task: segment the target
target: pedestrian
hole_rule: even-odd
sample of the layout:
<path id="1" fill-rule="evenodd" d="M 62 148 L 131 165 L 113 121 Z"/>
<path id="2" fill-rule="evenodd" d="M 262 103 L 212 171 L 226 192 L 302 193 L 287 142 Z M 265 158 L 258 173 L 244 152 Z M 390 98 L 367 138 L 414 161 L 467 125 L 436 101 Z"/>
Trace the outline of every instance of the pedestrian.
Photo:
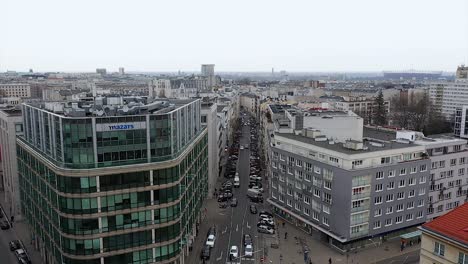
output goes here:
<path id="1" fill-rule="evenodd" d="M 288 233 L 286 232 L 285 231 L 284 238 L 284 239 L 288 239 L 287 238 Z"/>
<path id="2" fill-rule="evenodd" d="M 332 264 L 332 260 L 333 259 L 329 258 L 328 263 L 331 264 Z"/>
<path id="3" fill-rule="evenodd" d="M 404 244 L 402 243 L 401 242 L 400 251 L 403 251 L 404 247 Z"/>
<path id="4" fill-rule="evenodd" d="M 418 237 L 418 243 L 419 245 L 421 241 L 421 237 Z"/>
<path id="5" fill-rule="evenodd" d="M 282 222 L 282 226 L 284 229 L 285 225 L 285 221 Z"/>

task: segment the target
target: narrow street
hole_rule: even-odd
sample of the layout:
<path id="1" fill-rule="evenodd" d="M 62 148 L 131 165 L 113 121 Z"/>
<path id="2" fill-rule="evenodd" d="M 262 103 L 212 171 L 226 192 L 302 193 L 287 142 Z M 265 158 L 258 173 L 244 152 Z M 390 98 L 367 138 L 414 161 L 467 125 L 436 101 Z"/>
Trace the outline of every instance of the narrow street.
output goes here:
<path id="1" fill-rule="evenodd" d="M 189 260 L 196 259 L 196 263 L 204 263 L 200 258 L 201 249 L 206 240 L 206 233 L 211 226 L 216 226 L 216 240 L 214 248 L 211 249 L 210 259 L 204 262 L 205 264 L 218 263 L 260 263 L 260 260 L 265 254 L 264 236 L 272 236 L 257 232 L 258 214 L 252 214 L 249 209 L 251 204 L 255 205 L 258 211 L 263 210 L 265 203 L 252 203 L 247 196 L 250 170 L 250 159 L 251 151 L 249 147 L 245 149 L 240 149 L 237 164 L 237 171 L 239 172 L 240 184 L 240 188 L 233 188 L 233 197 L 237 198 L 239 204 L 235 207 L 219 208 L 218 204 L 215 199 L 209 199 L 205 203 L 207 206 L 207 215 L 200 227 L 200 233 L 196 239 L 194 247 Z M 244 234 L 248 234 L 252 237 L 254 258 L 244 258 L 244 248 L 242 239 Z M 239 142 L 241 146 L 250 145 L 250 126 L 241 126 L 242 132 Z M 240 258 L 231 262 L 229 258 L 229 253 L 231 246 L 237 246 L 239 250 L 239 254 Z M 220 178 L 220 182 L 218 182 L 218 191 L 220 188 L 220 183 L 228 179 Z M 264 188 L 267 185 L 265 179 L 262 182 Z"/>

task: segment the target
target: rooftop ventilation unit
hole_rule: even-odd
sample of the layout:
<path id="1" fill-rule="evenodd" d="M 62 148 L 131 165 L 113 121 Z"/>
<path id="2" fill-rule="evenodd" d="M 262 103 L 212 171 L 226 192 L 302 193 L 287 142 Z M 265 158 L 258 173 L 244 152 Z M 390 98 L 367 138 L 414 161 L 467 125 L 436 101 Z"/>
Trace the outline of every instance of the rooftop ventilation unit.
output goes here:
<path id="1" fill-rule="evenodd" d="M 362 150 L 364 149 L 364 145 L 363 142 L 359 141 L 351 140 L 347 140 L 343 145 L 344 148 L 355 150 Z"/>

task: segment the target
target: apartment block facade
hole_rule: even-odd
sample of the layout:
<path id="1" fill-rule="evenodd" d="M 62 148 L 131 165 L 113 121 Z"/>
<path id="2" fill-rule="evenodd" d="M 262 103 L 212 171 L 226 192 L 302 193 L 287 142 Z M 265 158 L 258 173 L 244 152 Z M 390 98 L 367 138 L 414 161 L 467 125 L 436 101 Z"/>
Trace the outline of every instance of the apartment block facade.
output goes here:
<path id="1" fill-rule="evenodd" d="M 207 194 L 208 166 L 208 137 L 206 128 L 200 122 L 200 100 L 160 100 L 147 102 L 145 98 L 98 98 L 70 103 L 40 103 L 23 104 L 24 135 L 17 139 L 20 191 L 23 214 L 30 225 L 35 247 L 39 249 L 46 263 L 89 264 L 132 263 L 183 263 L 201 218 L 200 207 Z"/>
<path id="2" fill-rule="evenodd" d="M 8 83 L 4 84 L 0 84 L 0 95 L 6 97 L 12 97 L 27 98 L 31 97 L 31 89 L 29 84 L 19 83 Z"/>
<path id="3" fill-rule="evenodd" d="M 315 132 L 310 134 L 306 129 L 301 133 L 274 133 L 270 148 L 271 163 L 270 167 L 271 173 L 270 203 L 280 215 L 296 223 L 309 232 L 318 231 L 323 240 L 343 252 L 355 248 L 370 238 L 386 235 L 419 225 L 426 221 L 426 204 L 428 193 L 430 161 L 423 146 L 394 142 L 389 143 L 349 141 L 340 143 L 328 140 Z"/>

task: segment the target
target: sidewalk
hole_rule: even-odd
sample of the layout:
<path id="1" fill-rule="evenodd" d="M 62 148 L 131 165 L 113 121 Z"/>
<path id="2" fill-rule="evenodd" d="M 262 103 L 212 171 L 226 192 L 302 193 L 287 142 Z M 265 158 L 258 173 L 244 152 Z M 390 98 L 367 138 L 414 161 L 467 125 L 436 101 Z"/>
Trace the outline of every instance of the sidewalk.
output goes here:
<path id="1" fill-rule="evenodd" d="M 17 239 L 21 240 L 23 243 L 30 258 L 33 263 L 43 263 L 40 254 L 40 252 L 33 247 L 31 237 L 30 238 L 29 226 L 26 220 L 23 215 L 23 220 L 16 221 L 13 223 L 13 227 L 12 229 Z M 0 191 L 0 203 L 9 221 L 10 216 L 5 208 L 7 208 L 6 204 L 4 200 L 4 193 Z"/>
<path id="2" fill-rule="evenodd" d="M 350 252 L 347 259 L 346 254 L 341 254 L 337 251 L 331 248 L 323 242 L 318 240 L 318 236 L 315 232 L 312 236 L 306 233 L 286 222 L 285 228 L 278 226 L 277 230 L 277 234 L 279 238 L 279 249 L 269 248 L 267 260 L 265 263 L 280 263 L 280 254 L 282 258 L 281 264 L 301 264 L 305 263 L 301 243 L 297 242 L 296 237 L 303 241 L 309 247 L 310 251 L 308 255 L 311 259 L 313 264 L 327 264 L 330 257 L 333 264 L 339 263 L 365 264 L 378 262 L 390 258 L 403 255 L 412 252 L 419 251 L 419 245 L 415 245 L 408 247 L 402 252 L 400 250 L 400 242 L 398 239 L 382 243 L 380 246 L 366 249 L 362 249 L 356 252 Z M 284 232 L 288 233 L 286 241 L 284 238 Z"/>

